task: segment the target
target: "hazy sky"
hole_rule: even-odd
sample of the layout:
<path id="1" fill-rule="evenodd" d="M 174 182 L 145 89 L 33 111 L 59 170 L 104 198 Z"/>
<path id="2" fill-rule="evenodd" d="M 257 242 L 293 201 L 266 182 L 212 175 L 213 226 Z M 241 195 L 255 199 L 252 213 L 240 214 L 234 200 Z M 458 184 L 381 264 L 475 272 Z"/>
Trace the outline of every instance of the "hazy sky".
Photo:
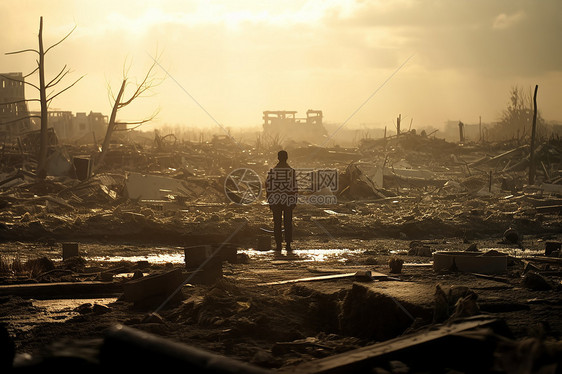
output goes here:
<path id="1" fill-rule="evenodd" d="M 141 79 L 157 50 L 162 53 L 159 62 L 170 75 L 160 68 L 155 71 L 164 81 L 154 89 L 151 96 L 137 101 L 121 114 L 121 119 L 139 119 L 159 108 L 156 124 L 217 126 L 200 105 L 224 127 L 261 125 L 263 110 L 295 110 L 304 116 L 307 109 L 323 109 L 327 122 L 343 123 L 378 89 L 372 98 L 347 122 L 350 127 L 373 124 L 392 125 L 398 114 L 416 126 L 439 126 L 447 120 L 461 120 L 466 123 L 477 123 L 480 115 L 485 123 L 497 120 L 508 101 L 511 87 L 518 85 L 527 89 L 539 85 L 538 101 L 543 117 L 548 120 L 562 120 L 562 0 L 478 0 L 290 1 L 119 1 L 111 0 L 81 1 L 1 0 L 0 5 L 0 72 L 31 71 L 35 66 L 35 54 L 8 55 L 4 52 L 36 47 L 40 15 L 44 17 L 44 39 L 46 46 L 55 43 L 76 25 L 74 33 L 46 56 L 47 76 L 53 78 L 66 63 L 73 71 L 64 82 L 86 75 L 75 87 L 55 99 L 51 107 L 79 112 L 99 111 L 109 115 L 111 108 L 107 93 L 108 83 L 117 92 L 125 62 L 130 63 L 129 80 Z M 27 88 L 28 98 L 36 94 Z"/>

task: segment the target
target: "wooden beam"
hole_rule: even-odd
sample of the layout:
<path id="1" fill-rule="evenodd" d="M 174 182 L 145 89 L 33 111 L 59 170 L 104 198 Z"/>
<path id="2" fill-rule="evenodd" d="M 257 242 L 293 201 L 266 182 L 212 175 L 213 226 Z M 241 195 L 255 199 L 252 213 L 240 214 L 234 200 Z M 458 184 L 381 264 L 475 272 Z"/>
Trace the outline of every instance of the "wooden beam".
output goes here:
<path id="1" fill-rule="evenodd" d="M 380 279 L 378 280 L 389 278 L 385 274 L 368 271 L 356 271 L 358 272 L 328 275 L 322 276 L 294 279 L 256 284 L 259 286 L 263 286 L 278 285 L 294 283 L 316 281 L 332 280 L 350 278 L 355 278 L 367 280 Z"/>
<path id="2" fill-rule="evenodd" d="M 501 320 L 482 315 L 468 318 L 450 325 L 439 325 L 431 330 L 404 336 L 329 357 L 308 362 L 292 367 L 279 369 L 278 373 L 302 373 L 306 374 L 333 373 L 348 373 L 369 371 L 373 366 L 385 360 L 395 358 L 406 353 L 413 354 L 411 349 L 424 348 L 428 345 L 439 343 L 445 343 L 446 339 L 466 331 L 479 328 L 489 328 L 501 324 Z M 432 351 L 437 356 L 436 360 L 443 356 L 443 352 L 439 350 Z M 426 356 L 419 359 L 426 360 L 432 360 Z M 465 352 L 464 354 L 473 354 Z"/>
<path id="3" fill-rule="evenodd" d="M 43 283 L 8 285 L 0 285 L 0 296 L 17 296 L 37 299 L 76 298 L 83 296 L 98 297 L 117 294 L 123 291 L 121 283 L 111 282 L 85 281 L 87 282 L 65 282 Z"/>

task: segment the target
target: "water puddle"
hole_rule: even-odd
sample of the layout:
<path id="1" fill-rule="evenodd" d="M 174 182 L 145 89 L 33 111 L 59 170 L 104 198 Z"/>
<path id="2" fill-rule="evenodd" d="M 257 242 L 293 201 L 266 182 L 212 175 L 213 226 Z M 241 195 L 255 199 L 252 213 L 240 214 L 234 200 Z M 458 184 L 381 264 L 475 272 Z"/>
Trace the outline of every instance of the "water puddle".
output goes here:
<path id="1" fill-rule="evenodd" d="M 94 261 L 115 262 L 126 261 L 130 262 L 147 261 L 153 264 L 166 264 L 164 263 L 180 264 L 185 262 L 185 257 L 183 249 L 159 248 L 163 252 L 136 256 L 121 256 L 100 256 L 84 257 L 88 261 Z M 347 254 L 360 254 L 364 250 L 352 250 L 345 248 L 343 249 L 298 249 L 293 251 L 296 256 L 296 260 L 314 262 L 321 262 L 329 260 L 346 260 Z M 248 255 L 250 259 L 269 258 L 273 256 L 274 251 L 257 251 L 253 249 L 242 249 L 237 252 Z"/>

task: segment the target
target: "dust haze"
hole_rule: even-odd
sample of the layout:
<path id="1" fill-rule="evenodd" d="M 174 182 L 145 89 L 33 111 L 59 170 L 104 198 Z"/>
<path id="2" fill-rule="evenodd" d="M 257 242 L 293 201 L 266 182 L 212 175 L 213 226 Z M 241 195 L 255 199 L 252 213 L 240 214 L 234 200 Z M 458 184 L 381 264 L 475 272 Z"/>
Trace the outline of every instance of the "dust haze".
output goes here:
<path id="1" fill-rule="evenodd" d="M 7 0 L 0 7 L 0 372 L 26 372 L 44 370 L 179 370 L 220 373 L 301 373 L 554 372 L 561 367 L 562 211 L 562 108 L 559 104 L 562 81 L 562 4 L 557 1 L 287 1 L 283 2 L 125 1 L 60 1 L 56 3 Z"/>

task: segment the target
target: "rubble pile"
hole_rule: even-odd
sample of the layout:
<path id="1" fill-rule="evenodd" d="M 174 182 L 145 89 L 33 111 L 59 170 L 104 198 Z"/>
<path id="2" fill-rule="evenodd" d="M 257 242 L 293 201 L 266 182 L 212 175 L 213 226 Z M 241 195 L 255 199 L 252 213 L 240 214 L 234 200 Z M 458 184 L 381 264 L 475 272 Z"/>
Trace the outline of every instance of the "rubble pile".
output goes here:
<path id="1" fill-rule="evenodd" d="M 223 136 L 207 142 L 187 142 L 156 134 L 155 139 L 119 139 L 107 153 L 104 163 L 96 166 L 97 147 L 61 144 L 51 135 L 48 175 L 44 180 L 35 176 L 36 133 L 3 148 L 0 170 L 0 321 L 6 325 L 5 344 L 14 336 L 17 368 L 46 368 L 52 361 L 70 366 L 73 361 L 90 368 L 123 367 L 115 348 L 119 347 L 121 357 L 138 357 L 128 369 L 167 361 L 196 371 L 203 361 L 222 373 L 238 368 L 245 372 L 427 372 L 430 360 L 443 372 L 512 372 L 512 365 L 527 365 L 533 372 L 560 367 L 560 320 L 561 260 L 562 143 L 552 138 L 535 148 L 536 179 L 529 183 L 530 150 L 527 145 L 510 142 L 490 144 L 455 144 L 410 131 L 383 139 L 363 139 L 356 148 L 324 147 L 293 143 L 287 147 L 291 166 L 318 176 L 319 170 L 337 170 L 337 187 L 299 191 L 302 197 L 329 196 L 331 203 L 300 203 L 295 210 L 294 229 L 296 248 L 294 256 L 274 256 L 271 252 L 271 214 L 262 191 L 252 191 L 254 199 L 242 204 L 249 189 L 259 187 L 275 160 L 277 148 L 253 147 Z M 151 255 L 183 253 L 183 262 L 150 263 Z M 319 263 L 307 257 L 313 249 L 341 251 Z M 56 310 L 42 299 L 70 303 Z M 257 174 L 260 183 L 244 181 L 245 172 Z M 46 347 L 44 343 L 58 337 L 71 341 Z M 232 181 L 230 174 L 243 169 L 242 178 Z M 476 353 L 482 360 L 470 359 Z M 138 347 L 139 339 L 148 343 Z"/>

